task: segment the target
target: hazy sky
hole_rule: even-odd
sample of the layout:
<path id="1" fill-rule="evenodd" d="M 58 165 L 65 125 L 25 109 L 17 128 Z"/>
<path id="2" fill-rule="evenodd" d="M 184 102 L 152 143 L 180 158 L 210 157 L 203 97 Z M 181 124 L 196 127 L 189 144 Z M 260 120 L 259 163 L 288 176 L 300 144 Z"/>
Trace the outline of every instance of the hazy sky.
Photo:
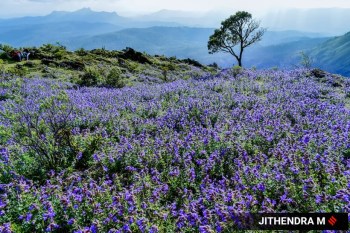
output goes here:
<path id="1" fill-rule="evenodd" d="M 113 11 L 126 15 L 138 14 L 142 13 L 153 12 L 163 9 L 193 11 L 199 11 L 203 12 L 207 11 L 216 10 L 234 11 L 239 10 L 248 10 L 257 14 L 263 14 L 268 11 L 284 8 L 320 8 L 331 7 L 350 8 L 350 0 L 0 0 L 0 18 L 6 18 L 15 16 L 34 15 L 44 15 L 56 10 L 60 10 L 73 11 L 85 7 L 89 7 L 95 10 L 102 11 Z"/>

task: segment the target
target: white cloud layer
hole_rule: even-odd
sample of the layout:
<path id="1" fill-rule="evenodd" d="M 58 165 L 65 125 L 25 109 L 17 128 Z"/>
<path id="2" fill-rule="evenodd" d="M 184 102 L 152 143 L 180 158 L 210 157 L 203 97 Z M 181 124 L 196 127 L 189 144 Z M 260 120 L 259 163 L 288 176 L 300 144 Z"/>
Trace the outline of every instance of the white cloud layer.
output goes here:
<path id="1" fill-rule="evenodd" d="M 134 14 L 153 12 L 163 9 L 193 11 L 200 11 L 200 12 L 216 10 L 224 10 L 228 11 L 247 10 L 258 14 L 273 10 L 288 8 L 322 8 L 329 7 L 350 8 L 350 0 L 265 0 L 267 1 L 261 0 L 0 0 L 0 18 L 4 18 L 16 16 L 33 15 L 44 15 L 55 10 L 60 10 L 73 11 L 85 7 L 89 7 L 94 10 L 113 11 L 123 14 L 123 13 Z"/>

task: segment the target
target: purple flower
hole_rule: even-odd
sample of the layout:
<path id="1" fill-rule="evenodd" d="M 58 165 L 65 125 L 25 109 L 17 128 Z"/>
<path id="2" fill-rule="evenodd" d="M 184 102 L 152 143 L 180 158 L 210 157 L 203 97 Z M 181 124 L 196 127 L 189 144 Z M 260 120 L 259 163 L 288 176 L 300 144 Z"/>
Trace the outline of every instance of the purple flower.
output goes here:
<path id="1" fill-rule="evenodd" d="M 211 233 L 212 232 L 210 228 L 210 226 L 206 226 L 208 225 L 204 226 L 199 226 L 199 232 L 202 233 Z"/>
<path id="2" fill-rule="evenodd" d="M 318 204 L 320 204 L 322 201 L 322 196 L 320 195 L 316 195 L 316 200 L 314 201 Z"/>
<path id="3" fill-rule="evenodd" d="M 219 222 L 218 224 L 217 222 L 216 227 L 217 228 L 215 228 L 218 233 L 222 232 L 223 229 L 222 228 Z"/>
<path id="4" fill-rule="evenodd" d="M 4 225 L 0 225 L 0 232 L 3 233 L 12 233 L 11 227 L 10 223 L 5 223 Z"/>
<path id="5" fill-rule="evenodd" d="M 303 137 L 303 142 L 306 144 L 308 144 L 310 140 L 310 137 L 307 135 Z"/>
<path id="6" fill-rule="evenodd" d="M 98 228 L 96 224 L 94 224 L 90 226 L 90 229 L 91 233 L 97 233 L 98 232 Z"/>
<path id="7" fill-rule="evenodd" d="M 265 185 L 261 183 L 260 182 L 257 186 L 258 190 L 260 190 L 262 192 L 266 191 L 265 190 Z"/>
<path id="8" fill-rule="evenodd" d="M 82 158 L 83 154 L 82 152 L 78 152 L 77 157 L 76 155 L 76 160 L 78 160 L 78 161 Z"/>
<path id="9" fill-rule="evenodd" d="M 69 225 L 73 225 L 75 221 L 76 220 L 72 218 L 68 220 L 67 223 Z"/>
<path id="10" fill-rule="evenodd" d="M 32 213 L 28 213 L 26 216 L 26 221 L 29 222 L 32 218 Z"/>
<path id="11" fill-rule="evenodd" d="M 153 225 L 150 229 L 149 232 L 150 233 L 158 233 L 159 231 L 157 227 Z"/>
<path id="12" fill-rule="evenodd" d="M 126 223 L 123 227 L 123 231 L 127 233 L 131 232 L 130 226 L 127 224 Z"/>
<path id="13" fill-rule="evenodd" d="M 94 161 L 99 162 L 100 162 L 100 159 L 98 155 L 97 154 L 93 154 L 93 156 L 92 156 L 94 160 Z"/>

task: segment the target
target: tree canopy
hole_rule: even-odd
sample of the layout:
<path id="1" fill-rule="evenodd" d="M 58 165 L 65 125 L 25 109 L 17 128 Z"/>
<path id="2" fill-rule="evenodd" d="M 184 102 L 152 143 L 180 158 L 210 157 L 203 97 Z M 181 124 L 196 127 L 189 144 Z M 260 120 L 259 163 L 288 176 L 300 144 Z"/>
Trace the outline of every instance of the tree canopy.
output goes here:
<path id="1" fill-rule="evenodd" d="M 220 29 L 216 29 L 213 35 L 211 35 L 209 39 L 208 46 L 209 53 L 226 52 L 231 54 L 235 57 L 238 62 L 238 66 L 242 66 L 242 57 L 244 49 L 253 44 L 260 41 L 266 30 L 266 29 L 260 27 L 260 22 L 253 19 L 251 14 L 244 11 L 240 11 L 233 15 L 232 15 L 226 20 L 222 21 Z M 239 47 L 239 52 L 235 51 L 235 47 L 238 45 Z"/>

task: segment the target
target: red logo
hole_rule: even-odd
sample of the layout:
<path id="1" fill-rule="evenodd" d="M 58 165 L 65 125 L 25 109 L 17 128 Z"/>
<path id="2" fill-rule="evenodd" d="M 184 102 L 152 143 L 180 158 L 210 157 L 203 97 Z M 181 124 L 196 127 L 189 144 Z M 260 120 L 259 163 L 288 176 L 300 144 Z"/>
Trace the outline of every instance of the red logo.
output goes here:
<path id="1" fill-rule="evenodd" d="M 328 221 L 328 223 L 332 226 L 334 226 L 336 224 L 337 220 L 333 215 Z"/>

